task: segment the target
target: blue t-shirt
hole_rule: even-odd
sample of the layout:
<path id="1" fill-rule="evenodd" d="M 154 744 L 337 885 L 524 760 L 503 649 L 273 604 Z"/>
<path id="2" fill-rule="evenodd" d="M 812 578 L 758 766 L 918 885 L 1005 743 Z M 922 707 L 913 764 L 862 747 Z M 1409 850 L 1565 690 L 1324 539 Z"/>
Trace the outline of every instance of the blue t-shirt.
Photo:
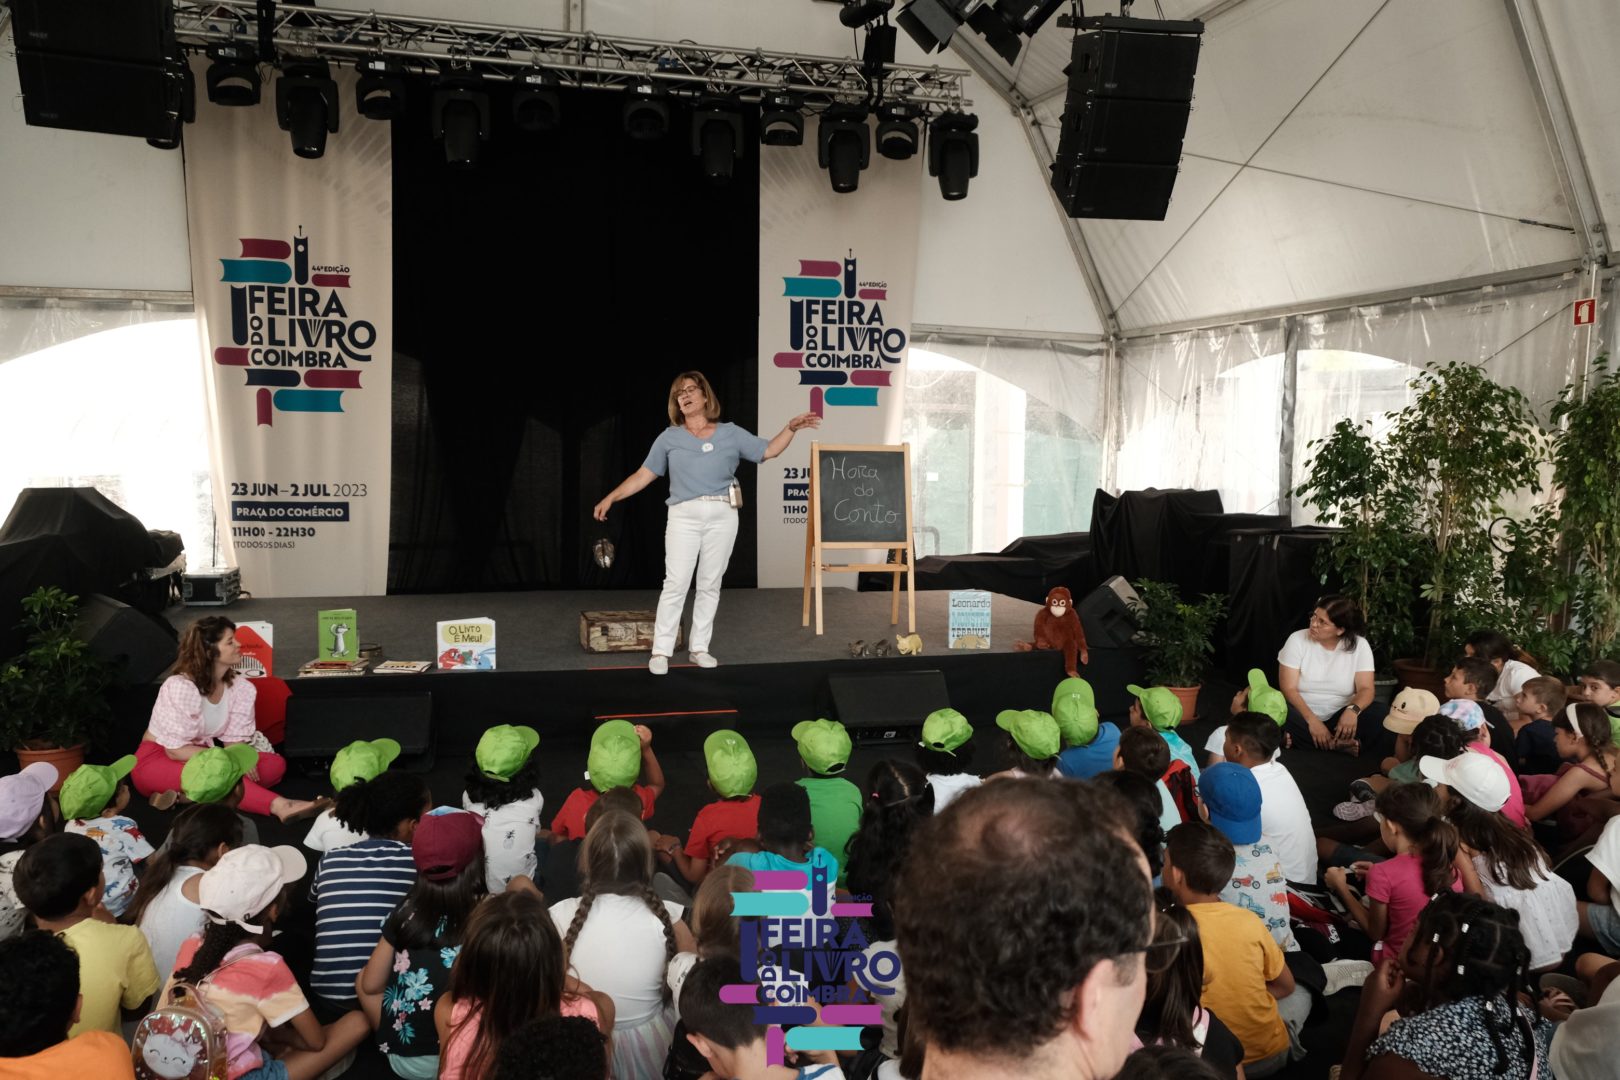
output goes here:
<path id="1" fill-rule="evenodd" d="M 1519 764 L 1519 772 L 1527 775 L 1556 773 L 1562 762 L 1557 750 L 1552 722 L 1544 720 L 1534 720 L 1522 727 L 1515 737 L 1515 747 Z"/>
<path id="2" fill-rule="evenodd" d="M 1166 742 L 1173 757 L 1186 763 L 1192 771 L 1195 781 L 1199 778 L 1200 770 L 1189 745 L 1177 734 L 1172 730 L 1164 730 L 1159 732 Z"/>
<path id="3" fill-rule="evenodd" d="M 1114 757 L 1120 740 L 1120 731 L 1114 723 L 1104 722 L 1099 725 L 1098 732 L 1090 744 L 1069 748 L 1058 755 L 1058 770 L 1062 776 L 1084 780 L 1112 770 Z"/>
<path id="4" fill-rule="evenodd" d="M 355 999 L 355 978 L 366 963 L 381 936 L 383 924 L 413 886 L 417 876 L 411 845 L 392 839 L 372 838 L 326 853 L 320 860 L 309 894 L 316 907 L 315 954 L 310 984 L 315 993 L 334 1002 L 349 1002 Z"/>
<path id="5" fill-rule="evenodd" d="M 745 459 L 757 464 L 763 461 L 768 441 L 731 423 L 718 423 L 712 437 L 705 440 L 696 439 L 684 426 L 669 426 L 658 436 L 642 466 L 658 476 L 669 475 L 670 495 L 665 504 L 670 506 L 706 495 L 725 494 L 735 474 L 739 461 Z"/>

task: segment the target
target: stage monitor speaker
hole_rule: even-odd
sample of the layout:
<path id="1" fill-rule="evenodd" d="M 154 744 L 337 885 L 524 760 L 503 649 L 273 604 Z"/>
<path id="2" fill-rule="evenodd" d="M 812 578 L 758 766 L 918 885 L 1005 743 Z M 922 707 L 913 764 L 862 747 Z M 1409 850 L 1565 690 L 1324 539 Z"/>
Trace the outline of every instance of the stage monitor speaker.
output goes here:
<path id="1" fill-rule="evenodd" d="M 172 0 L 11 0 L 15 43 L 19 49 L 38 50 L 74 56 L 158 64 L 177 53 L 174 48 Z"/>
<path id="2" fill-rule="evenodd" d="M 949 707 L 950 701 L 943 674 L 936 669 L 829 675 L 827 683 L 830 716 L 845 725 L 855 742 L 893 741 L 902 730 L 919 728 L 927 715 L 938 709 Z"/>
<path id="3" fill-rule="evenodd" d="M 1075 36 L 1066 73 L 1069 79 L 1051 183 L 1070 217 L 1163 220 L 1174 185 L 1188 121 L 1202 27 L 1200 23 L 1173 23 L 1103 17 L 1103 28 Z"/>
<path id="4" fill-rule="evenodd" d="M 296 690 L 286 704 L 286 736 L 281 753 L 290 761 L 299 761 L 308 769 L 325 769 L 339 750 L 355 741 L 386 737 L 398 741 L 402 750 L 395 767 L 421 771 L 431 768 L 433 760 L 433 699 L 429 692 L 369 695 L 340 693 L 329 695 L 300 694 Z"/>
<path id="5" fill-rule="evenodd" d="M 16 55 L 25 119 L 29 125 L 172 141 L 177 138 L 186 92 L 185 72 L 181 68 L 73 56 L 19 49 Z"/>
<path id="6" fill-rule="evenodd" d="M 171 667 L 177 657 L 177 637 L 166 622 L 106 596 L 95 594 L 82 602 L 78 630 L 89 646 L 90 652 L 117 665 L 119 682 L 129 685 L 150 684 Z"/>
<path id="7" fill-rule="evenodd" d="M 1077 611 L 1090 648 L 1122 648 L 1130 646 L 1138 629 L 1134 608 L 1141 603 L 1139 595 L 1122 576 L 1114 575 L 1080 601 Z"/>

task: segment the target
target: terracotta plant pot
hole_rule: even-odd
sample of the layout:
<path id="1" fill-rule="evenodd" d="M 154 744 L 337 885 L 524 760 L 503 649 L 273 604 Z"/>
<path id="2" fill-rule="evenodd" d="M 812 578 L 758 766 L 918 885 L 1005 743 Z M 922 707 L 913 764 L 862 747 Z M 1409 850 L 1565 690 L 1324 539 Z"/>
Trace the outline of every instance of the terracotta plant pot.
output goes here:
<path id="1" fill-rule="evenodd" d="M 1202 686 L 1193 686 L 1191 687 L 1168 687 L 1171 693 L 1177 697 L 1182 706 L 1182 723 L 1192 723 L 1198 719 L 1197 714 L 1198 696 Z"/>
<path id="2" fill-rule="evenodd" d="M 1445 701 L 1444 680 L 1449 671 L 1441 671 L 1424 665 L 1421 660 L 1407 659 L 1395 659 L 1393 665 L 1396 675 L 1401 685 L 1408 688 L 1428 690 L 1441 701 Z"/>
<path id="3" fill-rule="evenodd" d="M 35 749 L 18 748 L 16 752 L 19 762 L 19 769 L 40 761 L 51 764 L 57 769 L 58 779 L 51 789 L 52 793 L 58 791 L 67 777 L 71 773 L 84 763 L 85 749 L 83 743 L 71 747 L 61 748 Z"/>

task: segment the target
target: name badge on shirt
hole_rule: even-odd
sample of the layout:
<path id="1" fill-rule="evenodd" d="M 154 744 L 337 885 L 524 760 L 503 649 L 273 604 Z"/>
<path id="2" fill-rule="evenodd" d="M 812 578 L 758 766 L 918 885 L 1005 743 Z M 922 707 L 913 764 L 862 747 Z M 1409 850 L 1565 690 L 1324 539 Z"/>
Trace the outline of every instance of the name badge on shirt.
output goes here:
<path id="1" fill-rule="evenodd" d="M 714 451 L 714 444 L 711 442 L 704 442 L 701 446 L 701 451 L 704 453 L 708 453 Z"/>

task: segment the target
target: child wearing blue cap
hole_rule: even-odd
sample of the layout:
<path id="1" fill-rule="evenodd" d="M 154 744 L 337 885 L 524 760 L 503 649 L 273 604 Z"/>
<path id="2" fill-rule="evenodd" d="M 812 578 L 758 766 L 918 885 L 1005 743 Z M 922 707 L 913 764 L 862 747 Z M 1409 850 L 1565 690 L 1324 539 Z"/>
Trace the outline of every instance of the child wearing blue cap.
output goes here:
<path id="1" fill-rule="evenodd" d="M 1277 945 L 1286 952 L 1299 949 L 1290 927 L 1287 883 L 1277 853 L 1262 837 L 1261 813 L 1262 795 L 1258 782 L 1246 767 L 1226 761 L 1205 769 L 1199 787 L 1204 818 L 1232 843 L 1235 857 L 1231 879 L 1220 891 L 1221 900 L 1257 914 Z"/>

